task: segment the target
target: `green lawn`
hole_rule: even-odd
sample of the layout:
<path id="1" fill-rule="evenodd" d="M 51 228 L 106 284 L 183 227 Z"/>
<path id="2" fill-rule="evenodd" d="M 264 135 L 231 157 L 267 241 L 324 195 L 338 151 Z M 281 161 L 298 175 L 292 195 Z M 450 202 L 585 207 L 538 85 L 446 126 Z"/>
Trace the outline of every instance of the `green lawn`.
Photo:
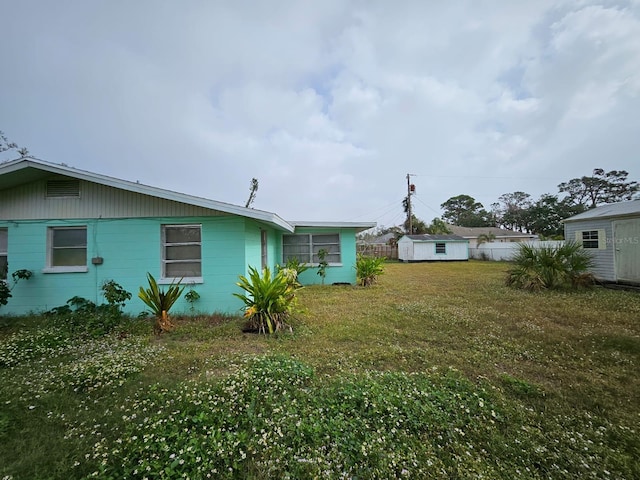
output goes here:
<path id="1" fill-rule="evenodd" d="M 242 333 L 242 319 L 220 316 L 173 317 L 178 329 L 155 338 L 148 321 L 129 319 L 110 336 L 87 338 L 58 318 L 0 318 L 0 479 L 141 478 L 576 478 L 640 478 L 640 294 L 596 288 L 574 292 L 523 292 L 504 287 L 506 264 L 470 261 L 463 263 L 386 264 L 386 272 L 373 287 L 313 286 L 299 291 L 299 304 L 305 311 L 292 321 L 294 332 L 270 337 Z"/>

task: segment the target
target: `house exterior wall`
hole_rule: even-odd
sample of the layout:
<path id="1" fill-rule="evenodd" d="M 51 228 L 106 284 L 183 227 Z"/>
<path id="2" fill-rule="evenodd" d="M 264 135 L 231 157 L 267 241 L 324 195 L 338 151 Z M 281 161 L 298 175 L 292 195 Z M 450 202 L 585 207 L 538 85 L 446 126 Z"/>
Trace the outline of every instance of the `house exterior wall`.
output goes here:
<path id="1" fill-rule="evenodd" d="M 80 197 L 46 198 L 46 185 L 48 180 L 71 179 L 63 176 L 53 175 L 49 178 L 11 188 L 0 190 L 0 219 L 53 219 L 112 218 L 202 216 L 225 215 L 221 212 L 217 212 L 201 207 L 124 190 L 87 181 L 80 180 Z"/>
<path id="2" fill-rule="evenodd" d="M 617 281 L 614 266 L 614 246 L 612 224 L 611 219 L 590 219 L 582 221 L 565 222 L 565 239 L 568 241 L 577 241 L 576 235 L 584 231 L 599 230 L 604 232 L 605 237 L 601 248 L 588 249 L 591 253 L 594 265 L 590 272 L 599 280 L 606 281 Z"/>
<path id="3" fill-rule="evenodd" d="M 295 233 L 325 234 L 330 234 L 339 233 L 340 238 L 341 260 L 340 265 L 329 265 L 326 270 L 325 284 L 342 283 L 356 284 L 356 273 L 355 269 L 356 257 L 356 230 L 348 228 L 332 229 L 304 227 L 297 227 Z M 321 284 L 323 279 L 317 274 L 317 265 L 311 265 L 309 269 L 301 274 L 298 280 L 304 285 Z M 283 264 L 282 239 L 282 233 L 279 237 L 278 260 L 276 263 Z"/>
<path id="4" fill-rule="evenodd" d="M 168 217 L 136 219 L 94 219 L 30 221 L 0 221 L 0 227 L 8 228 L 8 260 L 10 273 L 21 268 L 33 271 L 33 277 L 17 284 L 7 305 L 0 309 L 1 314 L 22 314 L 45 311 L 64 304 L 73 296 L 79 296 L 97 303 L 104 302 L 100 288 L 104 281 L 113 279 L 133 295 L 125 309 L 126 313 L 137 314 L 147 308 L 137 296 L 140 286 L 147 286 L 146 273 L 150 273 L 159 281 L 161 274 L 161 225 L 166 224 L 202 224 L 202 282 L 191 286 L 201 296 L 194 306 L 197 311 L 237 313 L 243 304 L 231 294 L 240 290 L 235 284 L 239 275 L 246 273 L 247 258 L 260 260 L 259 232 L 256 250 L 252 235 L 250 242 L 245 242 L 248 230 L 259 230 L 253 220 L 232 216 L 209 217 Z M 47 244 L 47 227 L 87 225 L 87 271 L 70 273 L 45 273 Z M 190 306 L 182 297 L 174 307 L 174 312 L 188 311 Z M 90 258 L 99 256 L 104 259 L 102 265 L 93 265 Z"/>

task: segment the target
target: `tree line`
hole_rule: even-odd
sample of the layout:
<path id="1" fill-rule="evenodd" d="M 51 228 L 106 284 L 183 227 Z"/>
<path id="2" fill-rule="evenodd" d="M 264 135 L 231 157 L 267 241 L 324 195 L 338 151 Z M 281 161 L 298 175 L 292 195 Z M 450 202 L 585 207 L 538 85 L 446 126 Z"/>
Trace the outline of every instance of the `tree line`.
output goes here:
<path id="1" fill-rule="evenodd" d="M 640 190 L 640 184 L 636 181 L 629 181 L 627 170 L 612 170 L 608 172 L 600 168 L 595 168 L 591 176 L 583 176 L 558 184 L 558 194 L 545 193 L 535 200 L 530 194 L 520 191 L 502 194 L 496 202 L 491 204 L 489 209 L 470 195 L 462 194 L 450 198 L 440 205 L 444 212 L 441 218 L 434 218 L 429 224 L 411 214 L 411 232 L 409 232 L 409 199 L 405 198 L 402 203 L 407 218 L 401 227 L 380 228 L 373 236 L 393 232 L 398 237 L 405 233 L 422 234 L 445 234 L 450 233 L 449 225 L 468 227 L 500 227 L 511 230 L 538 235 L 543 238 L 562 238 L 564 229 L 562 220 L 604 204 L 631 200 L 637 197 Z"/>
<path id="2" fill-rule="evenodd" d="M 537 199 L 522 191 L 502 194 L 488 211 L 482 204 L 469 195 L 459 195 L 451 198 L 440 205 L 443 210 L 442 219 L 451 224 L 468 227 L 496 226 L 512 230 L 540 235 L 544 237 L 560 237 L 564 234 L 562 220 L 603 204 L 614 203 L 633 199 L 640 190 L 640 186 L 637 181 L 627 181 L 628 172 L 624 170 L 613 170 L 606 172 L 600 168 L 596 168 L 591 175 L 569 180 L 558 185 L 558 194 L 543 194 Z"/>

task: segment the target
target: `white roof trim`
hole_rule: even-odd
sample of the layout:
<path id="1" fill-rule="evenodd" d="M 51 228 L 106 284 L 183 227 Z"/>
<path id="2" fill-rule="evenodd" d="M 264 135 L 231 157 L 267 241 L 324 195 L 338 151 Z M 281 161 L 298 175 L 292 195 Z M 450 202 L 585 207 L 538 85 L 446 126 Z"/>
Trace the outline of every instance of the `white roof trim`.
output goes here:
<path id="1" fill-rule="evenodd" d="M 295 228 L 293 224 L 287 222 L 274 213 L 242 207 L 226 203 L 176 192 L 116 178 L 86 171 L 64 165 L 55 164 L 30 157 L 26 157 L 0 164 L 0 175 L 29 168 L 33 168 L 57 174 L 64 175 L 116 188 L 165 199 L 245 217 L 269 223 L 292 233 Z"/>
<path id="2" fill-rule="evenodd" d="M 359 232 L 375 227 L 377 224 L 374 222 L 333 222 L 311 221 L 291 221 L 290 224 L 297 228 L 334 228 L 355 229 Z"/>

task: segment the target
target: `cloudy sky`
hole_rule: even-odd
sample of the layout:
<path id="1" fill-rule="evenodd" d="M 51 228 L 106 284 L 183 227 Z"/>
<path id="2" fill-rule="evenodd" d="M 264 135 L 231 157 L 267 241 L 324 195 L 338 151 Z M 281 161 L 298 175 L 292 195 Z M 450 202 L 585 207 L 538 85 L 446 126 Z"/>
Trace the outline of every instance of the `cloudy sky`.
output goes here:
<path id="1" fill-rule="evenodd" d="M 407 173 L 416 187 L 415 214 L 428 221 L 442 213 L 439 205 L 454 195 L 469 194 L 488 207 L 502 194 L 521 190 L 531 194 L 556 193 L 558 183 L 590 173 L 596 168 L 628 170 L 630 179 L 640 180 L 640 1 L 349 1 L 345 0 L 301 1 L 62 1 L 1 0 L 0 131 L 37 158 L 146 184 L 241 205 L 247 200 L 252 176 L 261 183 L 253 207 L 274 212 L 288 220 L 369 221 L 388 226 L 403 222 L 401 202 L 407 192 Z"/>

